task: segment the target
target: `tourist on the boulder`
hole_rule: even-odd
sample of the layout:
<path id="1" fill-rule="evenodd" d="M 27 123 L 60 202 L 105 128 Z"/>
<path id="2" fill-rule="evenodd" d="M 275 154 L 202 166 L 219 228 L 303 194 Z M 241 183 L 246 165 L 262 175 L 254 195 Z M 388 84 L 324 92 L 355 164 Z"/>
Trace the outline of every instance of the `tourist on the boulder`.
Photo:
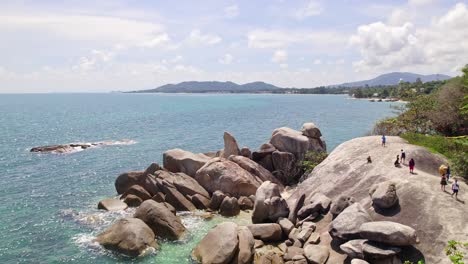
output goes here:
<path id="1" fill-rule="evenodd" d="M 450 171 L 450 166 L 447 166 L 446 177 L 447 175 L 447 181 L 449 182 L 451 172 Z"/>
<path id="2" fill-rule="evenodd" d="M 409 162 L 409 167 L 411 175 L 412 173 L 413 175 L 414 171 L 415 162 L 413 158 L 411 158 Z"/>
<path id="3" fill-rule="evenodd" d="M 440 180 L 441 187 L 441 191 L 442 189 L 445 193 L 445 187 L 447 184 L 447 180 L 445 174 L 441 176 L 441 182 Z"/>
<path id="4" fill-rule="evenodd" d="M 371 156 L 368 156 L 367 159 L 367 163 L 372 163 Z"/>
<path id="5" fill-rule="evenodd" d="M 399 167 L 400 165 L 400 159 L 398 154 L 396 157 L 396 161 L 394 163 L 395 167 Z"/>
<path id="6" fill-rule="evenodd" d="M 406 154 L 404 150 L 402 148 L 401 151 L 401 163 L 404 164 L 406 156 Z"/>
<path id="7" fill-rule="evenodd" d="M 382 136 L 382 146 L 385 147 L 386 142 L 386 138 L 384 134 Z"/>
<path id="8" fill-rule="evenodd" d="M 453 193 L 451 194 L 452 198 L 455 193 L 455 198 L 458 199 L 457 197 L 459 190 L 459 186 L 458 181 L 456 178 L 455 181 L 452 185 L 452 191 Z"/>

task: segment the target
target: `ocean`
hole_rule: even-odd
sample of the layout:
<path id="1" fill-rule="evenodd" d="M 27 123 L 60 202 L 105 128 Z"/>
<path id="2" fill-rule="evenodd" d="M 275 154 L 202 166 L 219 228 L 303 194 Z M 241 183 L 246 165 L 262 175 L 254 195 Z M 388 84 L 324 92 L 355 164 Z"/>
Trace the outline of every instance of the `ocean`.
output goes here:
<path id="1" fill-rule="evenodd" d="M 132 209 L 126 212 L 110 213 L 97 210 L 97 203 L 103 198 L 115 196 L 114 181 L 120 173 L 133 170 L 143 170 L 152 162 L 162 163 L 162 153 L 167 149 L 180 148 L 194 152 L 216 151 L 223 147 L 223 131 L 229 131 L 235 136 L 240 146 L 247 146 L 254 150 L 267 141 L 275 128 L 286 126 L 299 130 L 304 122 L 313 122 L 320 127 L 330 151 L 342 142 L 368 133 L 377 120 L 394 115 L 390 106 L 400 103 L 375 103 L 364 100 L 354 100 L 344 95 L 201 94 L 131 94 L 111 93 L 107 94 L 46 94 L 0 95 L 0 216 L 0 263 L 191 263 L 190 252 L 200 239 L 216 224 L 227 219 L 218 216 L 209 221 L 197 216 L 181 215 L 190 232 L 185 241 L 175 242 L 161 241 L 161 250 L 143 258 L 131 259 L 108 252 L 93 242 L 94 236 L 111 224 L 117 218 L 132 214 Z M 130 139 L 128 144 L 100 147 L 68 154 L 40 154 L 28 152 L 32 147 L 45 145 Z M 248 222 L 248 218 L 238 217 L 229 221 Z"/>

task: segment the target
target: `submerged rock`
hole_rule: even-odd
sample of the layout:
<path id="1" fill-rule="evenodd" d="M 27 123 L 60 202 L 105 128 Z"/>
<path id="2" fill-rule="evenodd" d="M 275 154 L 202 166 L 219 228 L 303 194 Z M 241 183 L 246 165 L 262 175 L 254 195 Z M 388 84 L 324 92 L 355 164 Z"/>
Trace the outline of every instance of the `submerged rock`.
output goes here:
<path id="1" fill-rule="evenodd" d="M 153 232 L 142 220 L 135 218 L 124 218 L 116 221 L 113 225 L 97 236 L 96 241 L 107 249 L 115 251 L 132 256 L 137 256 L 141 254 L 149 248 L 157 248 L 158 246 Z"/>
<path id="2" fill-rule="evenodd" d="M 128 205 L 120 200 L 111 198 L 106 198 L 108 199 L 101 200 L 98 204 L 98 209 L 103 209 L 109 211 L 117 211 L 124 210 L 129 207 L 128 206 Z"/>

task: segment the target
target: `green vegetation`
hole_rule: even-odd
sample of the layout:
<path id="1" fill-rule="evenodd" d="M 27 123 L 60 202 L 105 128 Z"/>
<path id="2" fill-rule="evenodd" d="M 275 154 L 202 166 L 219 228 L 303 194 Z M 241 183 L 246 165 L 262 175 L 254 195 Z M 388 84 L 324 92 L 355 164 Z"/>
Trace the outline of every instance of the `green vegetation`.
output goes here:
<path id="1" fill-rule="evenodd" d="M 404 84 L 403 88 L 399 92 L 402 97 L 407 99 L 408 103 L 404 106 L 396 109 L 399 114 L 397 117 L 389 118 L 378 122 L 371 133 L 375 134 L 399 135 L 409 141 L 409 143 L 426 147 L 433 152 L 442 154 L 448 158 L 453 172 L 455 176 L 461 176 L 468 180 L 468 137 L 466 136 L 468 133 L 468 65 L 462 69 L 463 75 L 443 82 Z"/>
<path id="2" fill-rule="evenodd" d="M 446 254 L 454 264 L 465 264 L 464 259 L 468 249 L 468 244 L 467 242 L 463 243 L 458 241 L 450 240 L 449 242 L 448 240 L 448 245 L 446 246 L 445 251 Z"/>
<path id="3" fill-rule="evenodd" d="M 407 260 L 402 264 L 413 264 L 415 263 Z M 424 264 L 426 263 L 422 260 L 420 260 L 415 264 Z"/>
<path id="4" fill-rule="evenodd" d="M 303 161 L 301 162 L 300 166 L 304 173 L 304 174 L 308 174 L 309 173 L 318 165 L 324 160 L 327 158 L 328 154 L 325 152 L 320 152 L 310 151 L 306 153 L 306 154 Z"/>

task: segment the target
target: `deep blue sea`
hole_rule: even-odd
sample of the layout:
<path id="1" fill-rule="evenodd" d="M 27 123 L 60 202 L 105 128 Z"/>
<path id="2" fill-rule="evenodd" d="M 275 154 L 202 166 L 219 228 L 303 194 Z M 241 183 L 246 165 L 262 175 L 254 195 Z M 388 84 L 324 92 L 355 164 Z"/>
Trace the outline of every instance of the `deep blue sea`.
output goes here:
<path id="1" fill-rule="evenodd" d="M 366 100 L 353 100 L 343 95 L 246 95 L 128 94 L 111 93 L 107 94 L 52 94 L 0 95 L 0 236 L 0 263 L 115 263 L 119 262 L 152 263 L 190 263 L 190 251 L 212 226 L 225 219 L 218 217 L 210 221 L 191 216 L 183 216 L 183 222 L 192 230 L 187 240 L 177 243 L 162 242 L 161 251 L 146 257 L 132 260 L 105 251 L 93 242 L 93 237 L 111 223 L 116 218 L 132 214 L 131 210 L 124 213 L 107 213 L 95 209 L 101 198 L 115 196 L 114 180 L 122 172 L 145 169 L 151 162 L 160 162 L 164 151 L 171 148 L 180 148 L 196 152 L 216 151 L 223 147 L 223 131 L 229 131 L 234 135 L 241 146 L 247 146 L 254 150 L 269 139 L 273 129 L 283 126 L 299 129 L 304 122 L 313 122 L 320 127 L 330 151 L 339 144 L 354 137 L 365 135 L 377 120 L 392 115 L 391 103 L 373 103 Z M 91 141 L 133 139 L 135 144 L 102 147 L 64 155 L 30 153 L 29 149 L 35 146 Z"/>

